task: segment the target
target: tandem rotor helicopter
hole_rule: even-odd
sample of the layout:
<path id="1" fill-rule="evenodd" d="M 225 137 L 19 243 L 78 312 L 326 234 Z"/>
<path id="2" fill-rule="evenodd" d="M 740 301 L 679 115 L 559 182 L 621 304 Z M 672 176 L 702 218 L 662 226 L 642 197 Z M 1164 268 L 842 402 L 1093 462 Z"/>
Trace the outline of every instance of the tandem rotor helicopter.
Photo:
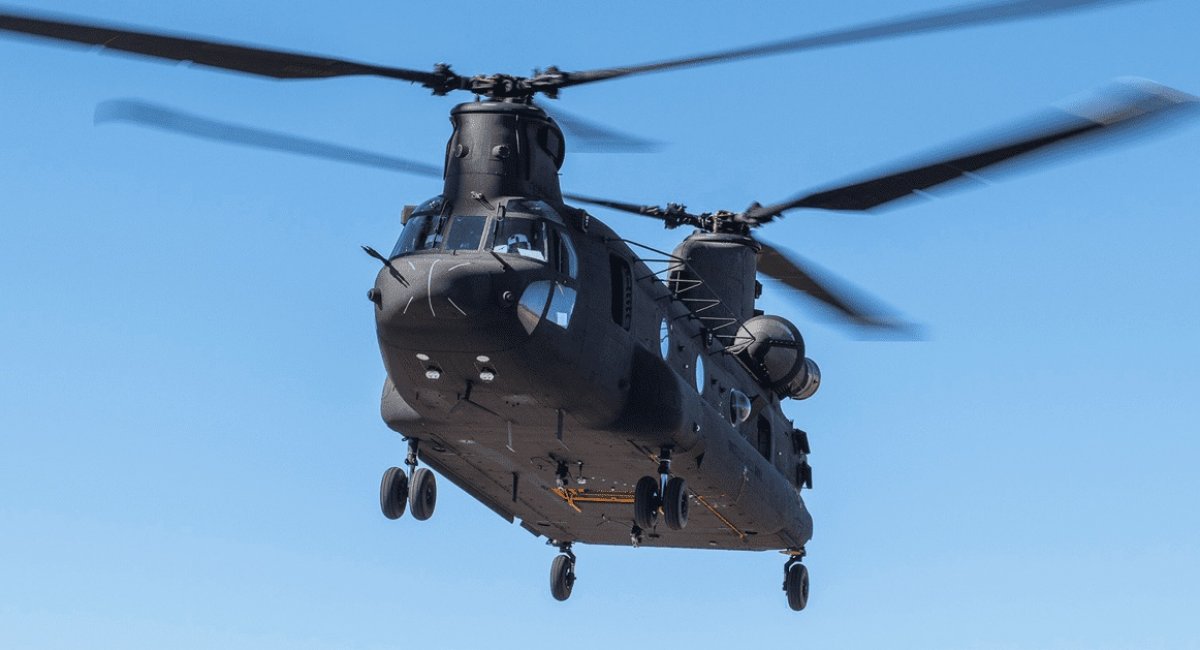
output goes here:
<path id="1" fill-rule="evenodd" d="M 783 413 L 783 401 L 808 399 L 818 391 L 822 376 L 795 324 L 757 309 L 760 272 L 824 304 L 855 327 L 902 333 L 907 326 L 884 315 L 870 301 L 794 256 L 755 237 L 755 231 L 793 210 L 866 211 L 1056 145 L 1148 126 L 1196 109 L 1196 98 L 1146 81 L 1112 85 L 1096 102 L 1024 125 L 977 147 L 862 180 L 739 211 L 691 212 L 683 205 L 649 206 L 561 192 L 558 173 L 566 154 L 564 131 L 584 138 L 613 135 L 534 103 L 574 86 L 642 74 L 932 31 L 1022 19 L 1110 4 L 1120 0 L 1002 0 L 906 17 L 760 45 L 634 66 L 573 72 L 550 67 L 527 77 L 504 74 L 462 76 L 443 63 L 426 72 L 8 12 L 0 13 L 0 30 L 279 79 L 312 79 L 368 74 L 418 84 L 439 95 L 466 90 L 476 100 L 455 106 L 443 167 L 222 123 L 140 102 L 102 103 L 97 119 L 122 120 L 199 136 L 443 178 L 443 193 L 404 211 L 402 232 L 390 254 L 363 248 L 382 265 L 370 293 L 386 378 L 382 402 L 382 419 L 408 442 L 407 458 L 383 474 L 379 503 L 386 518 L 430 518 L 438 491 L 432 469 L 505 519 L 516 523 L 561 551 L 552 564 L 549 587 L 556 600 L 567 600 L 576 581 L 574 543 L 782 551 L 786 556 L 783 589 L 792 610 L 806 606 L 810 579 L 802 560 L 814 526 L 801 494 L 813 485 L 808 435 Z M 591 214 L 565 201 L 623 211 L 693 230 L 672 252 L 660 251 L 629 241 Z"/>

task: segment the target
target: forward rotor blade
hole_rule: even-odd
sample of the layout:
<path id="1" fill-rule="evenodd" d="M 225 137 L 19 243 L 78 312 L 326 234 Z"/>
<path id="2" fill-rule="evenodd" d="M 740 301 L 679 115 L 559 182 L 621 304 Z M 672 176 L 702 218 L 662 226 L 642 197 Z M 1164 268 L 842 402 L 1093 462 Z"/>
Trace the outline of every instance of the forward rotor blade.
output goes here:
<path id="1" fill-rule="evenodd" d="M 58 20 L 30 15 L 0 13 L 0 30 L 62 41 L 72 42 L 131 53 L 281 79 L 307 79 L 359 75 L 373 75 L 420 83 L 432 88 L 443 84 L 446 78 L 435 73 L 366 64 L 345 60 L 230 44 L 191 38 L 164 35 L 93 24 Z"/>
<path id="2" fill-rule="evenodd" d="M 616 210 L 649 217 L 661 219 L 662 217 L 654 212 L 661 211 L 657 206 L 646 206 L 591 197 L 574 194 L 563 193 L 563 197 L 569 200 L 598 206 L 607 207 Z"/>
<path id="3" fill-rule="evenodd" d="M 1138 0 L 1002 0 L 974 4 L 948 9 L 914 14 L 892 19 L 752 46 L 639 65 L 569 73 L 560 87 L 564 87 L 638 74 L 690 67 L 735 60 L 761 57 L 783 53 L 878 40 L 907 35 L 1019 20 L 1098 7 L 1106 5 L 1142 1 Z"/>
<path id="4" fill-rule="evenodd" d="M 1072 110 L 1054 112 L 1048 116 L 1028 121 L 1005 131 L 1004 139 L 981 138 L 990 144 L 912 167 L 866 180 L 805 195 L 788 201 L 749 210 L 745 216 L 752 222 L 765 223 L 786 210 L 804 208 L 844 211 L 865 211 L 921 192 L 938 185 L 970 177 L 980 170 L 1019 159 L 1030 161 L 1033 154 L 1052 146 L 1086 139 L 1096 145 L 1103 136 L 1105 144 L 1113 144 L 1112 136 L 1168 123 L 1170 119 L 1193 115 L 1197 112 L 1197 98 L 1170 88 L 1144 81 L 1118 83 L 1103 89 L 1098 100 Z"/>
<path id="5" fill-rule="evenodd" d="M 756 238 L 762 249 L 757 266 L 758 271 L 781 282 L 790 288 L 803 293 L 831 308 L 836 314 L 850 323 L 878 333 L 885 333 L 899 338 L 914 339 L 922 338 L 917 327 L 892 318 L 881 304 L 843 280 L 834 279 L 831 274 L 790 252 L 786 253 Z"/>
<path id="6" fill-rule="evenodd" d="M 434 178 L 442 178 L 441 168 L 423 163 L 285 134 L 221 122 L 136 100 L 111 100 L 99 104 L 95 113 L 95 123 L 128 122 L 205 139 L 326 159 Z"/>
<path id="7" fill-rule="evenodd" d="M 571 150 L 582 153 L 648 153 L 661 150 L 661 143 L 616 131 L 567 112 L 557 107 L 551 109 L 544 103 L 538 102 L 537 106 L 550 115 L 571 138 Z"/>

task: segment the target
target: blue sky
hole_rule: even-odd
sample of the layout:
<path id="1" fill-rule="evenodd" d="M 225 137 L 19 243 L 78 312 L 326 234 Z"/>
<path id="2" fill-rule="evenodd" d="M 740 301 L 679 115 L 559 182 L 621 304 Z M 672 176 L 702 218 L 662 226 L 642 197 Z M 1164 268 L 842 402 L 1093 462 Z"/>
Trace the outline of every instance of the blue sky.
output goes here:
<path id="1" fill-rule="evenodd" d="M 703 647 L 753 644 L 853 648 L 1200 648 L 1200 509 L 1196 508 L 1200 371 L 1196 204 L 1200 203 L 1200 126 L 874 216 L 791 214 L 766 234 L 867 289 L 930 330 L 925 343 L 855 341 L 769 285 L 763 305 L 798 322 L 826 379 L 820 394 L 788 411 L 811 434 L 816 490 L 805 494 L 817 525 L 808 560 L 814 586 L 808 610 L 790 613 L 780 590 L 780 555 L 581 547 L 577 590 L 567 604 L 552 601 L 545 583 L 554 551 L 444 483 L 436 516 L 427 522 L 383 520 L 376 501 L 379 473 L 402 459 L 403 446 L 377 416 L 382 375 L 366 293 L 377 267 L 357 245 L 391 246 L 402 207 L 438 193 L 433 181 L 203 142 L 122 125 L 92 126 L 92 109 L 107 98 L 138 97 L 210 116 L 434 162 L 441 160 L 453 99 L 378 79 L 283 83 L 2 38 L 0 49 L 0 549 L 0 646 L 131 648 L 523 647 L 531 642 L 587 649 L 666 641 Z M 669 144 L 660 154 L 568 156 L 562 184 L 571 191 L 639 202 L 680 201 L 702 210 L 773 201 L 1019 118 L 1055 101 L 1130 74 L 1200 94 L 1195 38 L 1200 6 L 1187 0 L 1157 0 L 1068 16 L 614 81 L 564 92 L 563 107 L 594 120 Z M 462 73 L 605 67 L 733 46 L 943 5 L 939 2 L 762 2 L 749 11 L 721 3 L 445 3 L 408 7 L 389 2 L 200 2 L 42 0 L 9 5 L 414 68 L 450 61 Z M 664 248 L 683 234 L 597 210 L 629 238 Z"/>

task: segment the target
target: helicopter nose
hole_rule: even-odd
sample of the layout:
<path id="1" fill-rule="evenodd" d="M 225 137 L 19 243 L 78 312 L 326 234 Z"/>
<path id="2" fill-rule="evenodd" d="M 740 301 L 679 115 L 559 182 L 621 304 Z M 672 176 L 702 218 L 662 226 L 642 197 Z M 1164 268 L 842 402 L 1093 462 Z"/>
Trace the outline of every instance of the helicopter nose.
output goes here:
<path id="1" fill-rule="evenodd" d="M 436 321 L 469 319 L 481 315 L 492 303 L 490 274 L 478 267 L 480 262 L 437 257 L 432 259 L 396 259 L 392 265 L 381 270 L 376 283 L 381 319 L 389 322 L 410 321 Z"/>

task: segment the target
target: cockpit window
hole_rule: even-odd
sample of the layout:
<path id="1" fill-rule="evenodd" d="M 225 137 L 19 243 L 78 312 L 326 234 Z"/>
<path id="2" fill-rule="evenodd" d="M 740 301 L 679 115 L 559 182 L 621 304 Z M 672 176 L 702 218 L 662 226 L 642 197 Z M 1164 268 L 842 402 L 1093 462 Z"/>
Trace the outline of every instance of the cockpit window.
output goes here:
<path id="1" fill-rule="evenodd" d="M 440 245 L 445 227 L 446 219 L 440 216 L 445 204 L 443 197 L 439 195 L 421 204 L 412 211 L 390 256 L 393 257 L 419 250 L 426 250 Z"/>
<path id="2" fill-rule="evenodd" d="M 412 216 L 405 226 L 395 247 L 392 252 L 393 257 L 416 251 L 436 248 L 441 244 L 447 219 L 441 216 L 425 214 Z"/>
<path id="3" fill-rule="evenodd" d="M 493 242 L 492 250 L 499 253 L 518 255 L 545 262 L 547 258 L 546 247 L 546 231 L 544 222 L 540 220 L 508 217 L 497 221 Z"/>
<path id="4" fill-rule="evenodd" d="M 477 250 L 481 244 L 487 221 L 486 216 L 472 216 L 460 215 L 452 217 L 448 233 L 445 239 L 445 249 L 453 251 L 460 250 Z"/>

